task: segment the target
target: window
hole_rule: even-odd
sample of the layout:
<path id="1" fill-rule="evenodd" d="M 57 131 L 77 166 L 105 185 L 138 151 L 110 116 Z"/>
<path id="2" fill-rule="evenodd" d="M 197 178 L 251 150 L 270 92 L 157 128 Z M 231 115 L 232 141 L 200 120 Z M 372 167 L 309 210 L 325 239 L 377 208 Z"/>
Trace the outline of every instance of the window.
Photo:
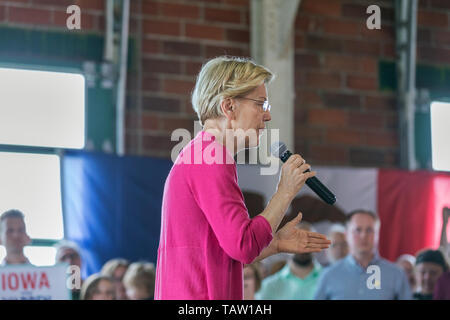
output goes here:
<path id="1" fill-rule="evenodd" d="M 79 74 L 30 70 L 0 68 L 0 144 L 63 148 L 84 148 L 84 77 Z"/>
<path id="2" fill-rule="evenodd" d="M 60 169 L 59 156 L 51 154 L 15 153 L 0 152 L 0 213 L 10 209 L 17 209 L 24 212 L 28 235 L 32 238 L 61 240 L 64 236 L 63 229 L 61 197 Z"/>
<path id="3" fill-rule="evenodd" d="M 56 251 L 53 244 L 64 237 L 64 230 L 61 191 L 60 158 L 57 152 L 60 148 L 82 149 L 85 143 L 85 80 L 82 74 L 6 68 L 0 68 L 0 214 L 9 209 L 18 209 L 24 213 L 27 232 L 33 242 L 23 250 L 25 254 L 33 264 L 40 266 L 51 265 L 55 262 Z M 0 247 L 0 261 L 6 254 L 4 247 Z"/>
<path id="4" fill-rule="evenodd" d="M 47 246 L 28 246 L 24 248 L 24 253 L 31 263 L 36 266 L 50 266 L 55 264 L 56 248 Z M 0 246 L 0 260 L 3 260 L 6 254 L 6 251 L 4 247 Z"/>
<path id="5" fill-rule="evenodd" d="M 442 102 L 433 102 L 431 105 L 431 123 L 432 157 L 432 166 L 434 170 L 446 171 L 450 171 L 450 125 L 449 127 L 450 119 L 450 103 Z"/>

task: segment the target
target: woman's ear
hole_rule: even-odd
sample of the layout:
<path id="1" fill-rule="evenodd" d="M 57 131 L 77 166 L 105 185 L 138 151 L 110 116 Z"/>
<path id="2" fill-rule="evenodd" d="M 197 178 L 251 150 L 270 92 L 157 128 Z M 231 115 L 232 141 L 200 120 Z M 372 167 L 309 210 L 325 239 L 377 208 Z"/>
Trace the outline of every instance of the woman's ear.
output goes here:
<path id="1" fill-rule="evenodd" d="M 235 107 L 232 99 L 231 98 L 227 98 L 221 101 L 221 110 L 222 112 L 228 120 L 234 119 L 234 113 Z"/>

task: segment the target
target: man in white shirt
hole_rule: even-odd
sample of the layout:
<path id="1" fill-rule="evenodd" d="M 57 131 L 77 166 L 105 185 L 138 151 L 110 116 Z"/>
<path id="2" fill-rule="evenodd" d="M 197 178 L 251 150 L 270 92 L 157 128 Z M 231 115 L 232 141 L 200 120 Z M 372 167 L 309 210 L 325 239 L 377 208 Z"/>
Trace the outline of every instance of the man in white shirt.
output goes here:
<path id="1" fill-rule="evenodd" d="M 0 265 L 3 266 L 17 264 L 31 264 L 24 254 L 23 250 L 26 245 L 30 244 L 31 240 L 27 233 L 24 219 L 24 215 L 21 211 L 14 209 L 4 212 L 0 217 L 0 244 L 4 246 L 6 250 L 6 256 Z"/>

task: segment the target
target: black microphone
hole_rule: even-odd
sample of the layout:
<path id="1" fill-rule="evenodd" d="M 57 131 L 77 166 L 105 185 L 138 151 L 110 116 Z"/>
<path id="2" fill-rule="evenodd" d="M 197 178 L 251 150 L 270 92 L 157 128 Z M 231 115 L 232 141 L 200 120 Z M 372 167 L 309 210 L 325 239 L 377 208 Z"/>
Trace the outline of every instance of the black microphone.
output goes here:
<path id="1" fill-rule="evenodd" d="M 325 202 L 332 205 L 336 202 L 336 198 L 334 194 L 315 177 L 311 177 L 306 180 L 306 184 Z M 287 148 L 283 142 L 274 142 L 271 147 L 271 151 L 272 155 L 279 157 L 284 164 L 292 154 Z M 309 169 L 304 172 L 310 172 Z"/>

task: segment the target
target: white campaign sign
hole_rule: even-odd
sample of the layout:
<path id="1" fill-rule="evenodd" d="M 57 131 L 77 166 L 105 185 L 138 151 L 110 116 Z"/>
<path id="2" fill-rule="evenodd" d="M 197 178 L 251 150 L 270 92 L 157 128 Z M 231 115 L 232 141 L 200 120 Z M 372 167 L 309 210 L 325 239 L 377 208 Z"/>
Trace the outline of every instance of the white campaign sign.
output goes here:
<path id="1" fill-rule="evenodd" d="M 59 264 L 55 266 L 43 267 L 38 267 L 30 265 L 12 265 L 0 267 L 0 300 L 71 300 L 71 294 L 66 284 L 66 280 L 68 277 L 67 271 L 68 265 L 64 264 Z"/>

